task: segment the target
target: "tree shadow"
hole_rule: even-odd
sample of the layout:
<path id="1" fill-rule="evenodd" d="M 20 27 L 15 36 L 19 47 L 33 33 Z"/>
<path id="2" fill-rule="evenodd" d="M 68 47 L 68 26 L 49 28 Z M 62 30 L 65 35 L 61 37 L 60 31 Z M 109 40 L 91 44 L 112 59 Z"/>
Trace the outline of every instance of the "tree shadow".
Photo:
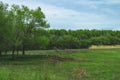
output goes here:
<path id="1" fill-rule="evenodd" d="M 80 61 L 80 59 L 70 58 L 63 57 L 56 55 L 27 55 L 21 56 L 23 55 L 15 56 L 14 60 L 11 55 L 5 55 L 1 57 L 0 58 L 0 64 L 3 65 L 35 65 L 50 64 L 55 64 L 59 62 L 69 62 L 73 61 L 78 62 L 92 62 L 89 60 L 85 60 L 81 59 Z"/>

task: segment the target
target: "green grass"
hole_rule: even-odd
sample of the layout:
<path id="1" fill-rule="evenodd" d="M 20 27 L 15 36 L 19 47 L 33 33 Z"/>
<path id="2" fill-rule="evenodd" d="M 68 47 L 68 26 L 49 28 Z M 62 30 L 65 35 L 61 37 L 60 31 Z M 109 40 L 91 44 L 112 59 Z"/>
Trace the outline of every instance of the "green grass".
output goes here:
<path id="1" fill-rule="evenodd" d="M 73 50 L 61 51 L 57 52 L 53 50 L 27 51 L 25 56 L 17 56 L 15 60 L 12 60 L 10 55 L 8 55 L 0 57 L 0 80 L 120 80 L 120 51 L 119 49 L 103 50 L 90 50 L 84 49 L 82 50 Z M 73 60 L 68 60 L 69 58 L 73 58 Z M 58 58 L 62 58 L 64 60 L 62 60 Z M 52 55 L 54 57 L 51 57 Z M 51 56 L 49 56 L 50 54 Z"/>

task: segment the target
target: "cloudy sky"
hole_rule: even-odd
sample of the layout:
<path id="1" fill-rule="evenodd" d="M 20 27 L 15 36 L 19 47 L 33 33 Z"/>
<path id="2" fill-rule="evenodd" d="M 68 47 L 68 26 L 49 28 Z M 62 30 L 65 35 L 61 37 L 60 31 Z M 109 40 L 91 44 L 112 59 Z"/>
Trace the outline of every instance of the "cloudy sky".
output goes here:
<path id="1" fill-rule="evenodd" d="M 0 0 L 11 5 L 12 4 L 26 5 L 33 9 L 39 6 L 41 7 L 43 12 L 45 13 L 47 21 L 50 23 L 51 27 L 51 28 L 58 29 L 99 29 L 116 30 L 120 30 L 120 0 Z"/>

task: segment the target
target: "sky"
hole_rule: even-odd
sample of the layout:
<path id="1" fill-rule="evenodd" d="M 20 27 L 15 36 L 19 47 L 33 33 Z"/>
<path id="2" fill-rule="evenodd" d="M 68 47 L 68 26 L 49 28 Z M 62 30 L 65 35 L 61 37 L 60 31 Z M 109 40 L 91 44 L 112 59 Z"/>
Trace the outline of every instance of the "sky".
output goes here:
<path id="1" fill-rule="evenodd" d="M 50 28 L 53 29 L 74 29 L 72 30 L 81 29 L 92 29 L 109 30 L 120 30 L 120 0 L 0 0 L 1 1 L 5 3 L 7 3 L 11 5 L 13 4 L 24 5 L 25 5 L 33 9 L 38 8 L 36 7 L 41 7 L 42 10 L 46 16 L 46 19 L 51 26 Z"/>

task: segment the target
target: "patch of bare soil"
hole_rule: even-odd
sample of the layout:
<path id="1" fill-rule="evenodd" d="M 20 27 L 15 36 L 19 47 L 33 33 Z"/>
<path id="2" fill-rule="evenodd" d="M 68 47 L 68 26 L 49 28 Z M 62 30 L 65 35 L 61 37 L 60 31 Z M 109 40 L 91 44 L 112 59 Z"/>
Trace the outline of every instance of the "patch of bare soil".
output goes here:
<path id="1" fill-rule="evenodd" d="M 64 62 L 62 61 L 71 61 L 84 62 L 93 62 L 90 60 L 85 60 L 81 59 L 69 58 L 62 57 L 53 55 L 48 55 L 47 54 L 48 58 L 55 60 Z"/>

